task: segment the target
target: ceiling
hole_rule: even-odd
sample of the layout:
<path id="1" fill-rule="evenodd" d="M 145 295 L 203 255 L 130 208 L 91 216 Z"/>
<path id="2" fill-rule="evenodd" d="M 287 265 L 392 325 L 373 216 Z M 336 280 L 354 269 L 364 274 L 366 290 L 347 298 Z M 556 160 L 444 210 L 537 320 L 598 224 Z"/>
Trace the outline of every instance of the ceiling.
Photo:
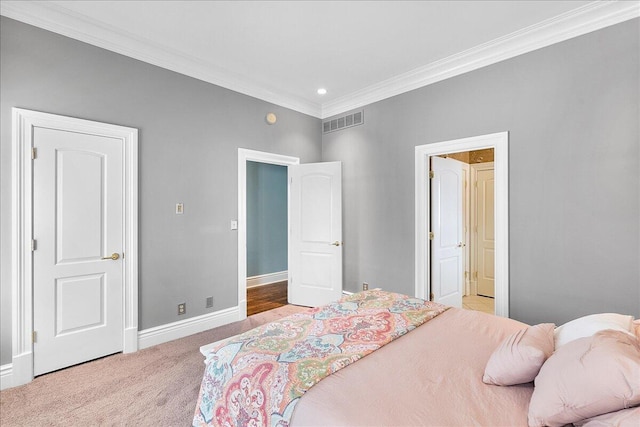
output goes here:
<path id="1" fill-rule="evenodd" d="M 639 16 L 639 2 L 541 1 L 48 1 L 2 1 L 0 11 L 3 15 L 71 37 L 317 117 L 324 118 L 572 37 Z M 328 90 L 322 97 L 315 92 L 320 86 Z"/>

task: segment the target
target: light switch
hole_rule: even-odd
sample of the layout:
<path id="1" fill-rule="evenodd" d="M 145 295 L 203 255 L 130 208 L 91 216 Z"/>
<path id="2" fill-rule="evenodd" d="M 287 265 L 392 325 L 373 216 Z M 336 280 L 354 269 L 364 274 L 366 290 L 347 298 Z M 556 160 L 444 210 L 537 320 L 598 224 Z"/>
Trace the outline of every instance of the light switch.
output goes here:
<path id="1" fill-rule="evenodd" d="M 183 203 L 177 203 L 175 213 L 178 214 L 183 214 L 184 210 Z"/>
<path id="2" fill-rule="evenodd" d="M 238 228 L 238 224 L 237 220 L 231 220 L 230 226 L 231 230 L 237 230 Z"/>

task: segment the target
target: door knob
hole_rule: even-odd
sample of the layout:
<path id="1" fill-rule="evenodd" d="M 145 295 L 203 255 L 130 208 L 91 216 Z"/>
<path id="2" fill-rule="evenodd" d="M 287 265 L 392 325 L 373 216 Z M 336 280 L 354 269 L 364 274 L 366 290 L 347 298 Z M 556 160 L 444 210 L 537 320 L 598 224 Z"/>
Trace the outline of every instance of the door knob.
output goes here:
<path id="1" fill-rule="evenodd" d="M 119 255 L 118 253 L 113 253 L 112 255 L 107 257 L 103 257 L 102 260 L 110 259 L 113 260 L 118 260 L 120 256 Z"/>
<path id="2" fill-rule="evenodd" d="M 337 241 L 334 242 L 329 244 L 335 246 L 340 246 L 341 242 Z"/>
<path id="3" fill-rule="evenodd" d="M 459 243 L 458 243 L 457 247 L 462 247 L 466 246 L 466 244 L 461 242 Z"/>

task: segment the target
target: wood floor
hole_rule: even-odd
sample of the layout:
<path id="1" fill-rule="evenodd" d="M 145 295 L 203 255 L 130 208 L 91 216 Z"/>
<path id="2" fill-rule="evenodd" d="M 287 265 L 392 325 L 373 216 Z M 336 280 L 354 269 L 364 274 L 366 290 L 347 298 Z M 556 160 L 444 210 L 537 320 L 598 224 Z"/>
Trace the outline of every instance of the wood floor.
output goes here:
<path id="1" fill-rule="evenodd" d="M 486 297 L 478 295 L 469 295 L 463 297 L 463 308 L 471 310 L 481 311 L 486 313 L 493 314 L 495 313 L 495 303 L 494 298 Z"/>
<path id="2" fill-rule="evenodd" d="M 256 287 L 247 288 L 247 316 L 287 305 L 287 281 L 284 281 Z"/>

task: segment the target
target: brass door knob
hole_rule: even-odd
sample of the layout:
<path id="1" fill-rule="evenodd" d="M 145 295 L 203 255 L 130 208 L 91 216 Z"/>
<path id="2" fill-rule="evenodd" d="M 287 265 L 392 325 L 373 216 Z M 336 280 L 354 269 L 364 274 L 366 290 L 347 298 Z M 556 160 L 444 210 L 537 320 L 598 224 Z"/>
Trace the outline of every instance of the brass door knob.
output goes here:
<path id="1" fill-rule="evenodd" d="M 118 260 L 120 256 L 119 255 L 118 253 L 113 253 L 112 255 L 107 257 L 103 257 L 102 260 L 110 259 L 111 260 Z"/>
<path id="2" fill-rule="evenodd" d="M 335 246 L 340 246 L 341 242 L 337 241 L 334 242 L 329 244 Z"/>

